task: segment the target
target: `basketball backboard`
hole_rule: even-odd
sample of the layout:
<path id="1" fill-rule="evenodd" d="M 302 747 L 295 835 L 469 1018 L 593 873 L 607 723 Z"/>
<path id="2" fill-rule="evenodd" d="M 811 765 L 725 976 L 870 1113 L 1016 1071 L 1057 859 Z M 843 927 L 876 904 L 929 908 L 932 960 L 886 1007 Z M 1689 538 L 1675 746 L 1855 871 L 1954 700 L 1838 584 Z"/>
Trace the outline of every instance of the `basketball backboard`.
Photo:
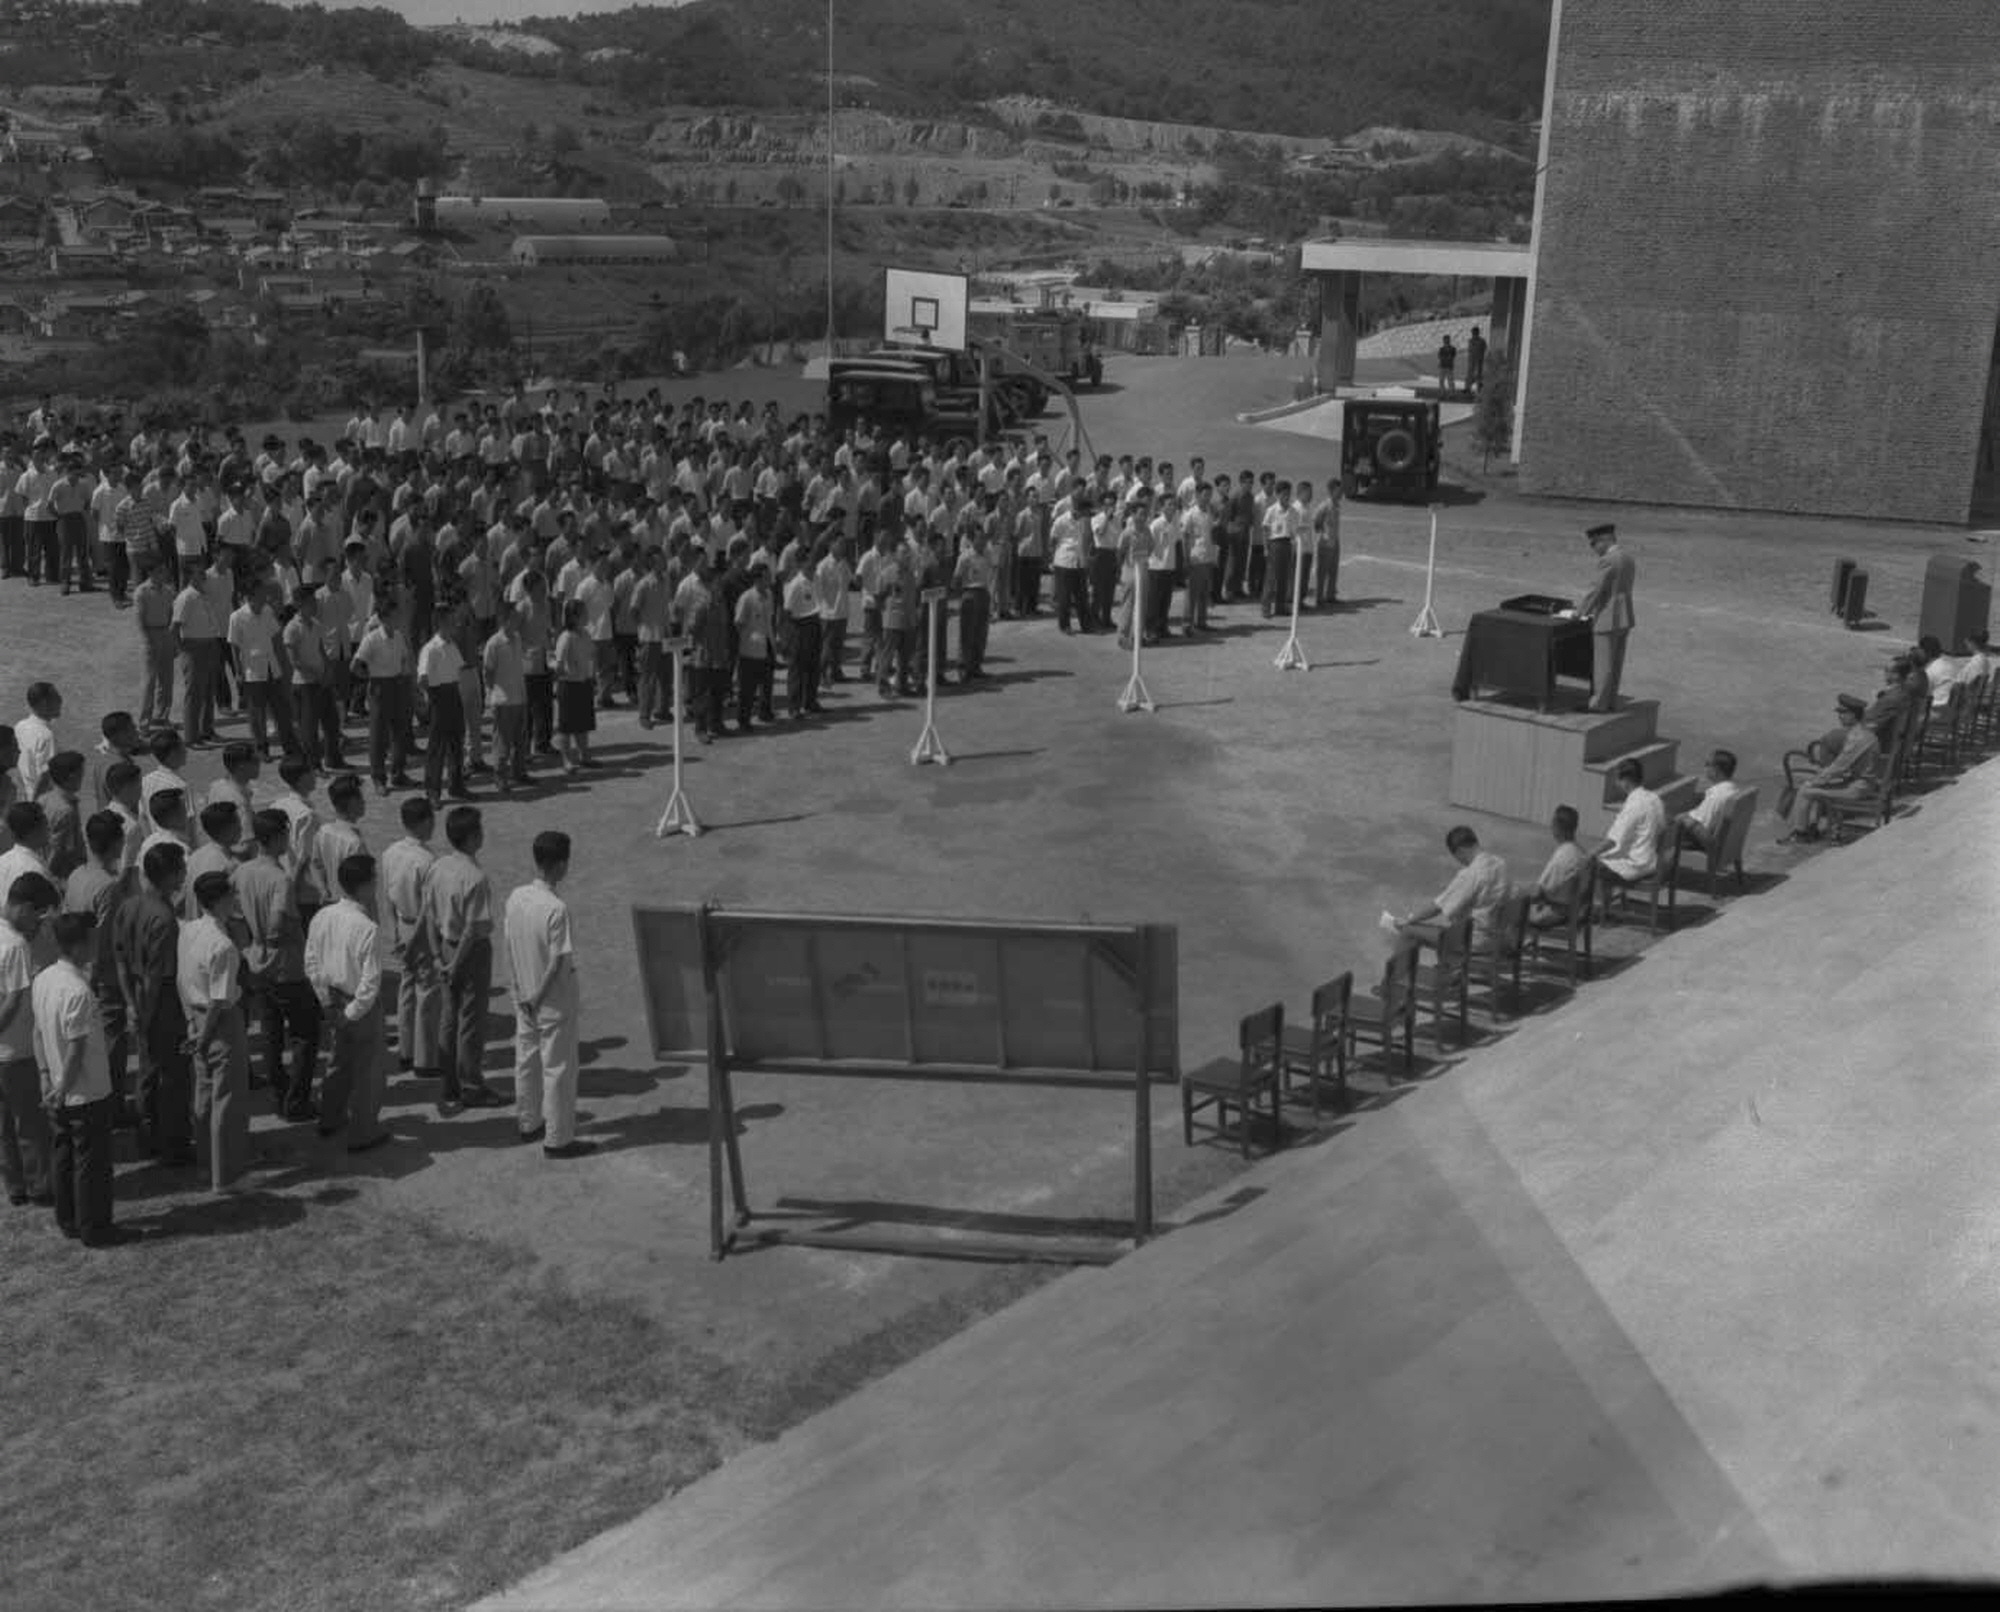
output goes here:
<path id="1" fill-rule="evenodd" d="M 967 276 L 890 268 L 885 271 L 884 336 L 890 342 L 917 343 L 962 351 L 965 347 L 969 284 Z"/>

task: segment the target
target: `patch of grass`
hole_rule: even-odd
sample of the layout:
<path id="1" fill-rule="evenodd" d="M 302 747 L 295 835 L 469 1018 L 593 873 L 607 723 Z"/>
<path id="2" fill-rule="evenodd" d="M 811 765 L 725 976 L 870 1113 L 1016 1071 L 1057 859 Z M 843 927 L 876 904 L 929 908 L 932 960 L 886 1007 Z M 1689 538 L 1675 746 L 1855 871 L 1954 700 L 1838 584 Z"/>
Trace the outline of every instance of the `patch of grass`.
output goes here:
<path id="1" fill-rule="evenodd" d="M 0 1221 L 0 1310 L 8 1319 L 0 1424 L 12 1481 L 0 1497 L 0 1606 L 64 1612 L 240 1607 L 316 1612 L 454 1607 L 496 1590 L 691 1482 L 745 1444 L 770 1439 L 1059 1274 L 1048 1266 L 998 1267 L 971 1285 L 921 1304 L 794 1370 L 735 1366 L 623 1303 L 579 1294 L 519 1248 L 449 1233 L 341 1187 L 171 1202 L 146 1243 L 93 1255 L 60 1238 L 45 1211 L 14 1211 Z"/>
<path id="2" fill-rule="evenodd" d="M 59 1237 L 45 1213 L 14 1211 L 0 1232 L 0 1312 L 8 1317 L 0 1424 L 11 1480 L 0 1496 L 0 1605 L 61 1612 L 173 1607 L 283 1607 L 297 1612 L 454 1606 L 501 1586 L 698 1476 L 740 1441 L 745 1424 L 774 1429 L 797 1417 L 780 1384 L 763 1391 L 623 1304 L 577 1295 L 520 1251 L 451 1235 L 370 1202 L 324 1204 L 267 1194 L 176 1208 L 167 1218 L 177 1235 L 116 1251 L 88 1254 Z"/>

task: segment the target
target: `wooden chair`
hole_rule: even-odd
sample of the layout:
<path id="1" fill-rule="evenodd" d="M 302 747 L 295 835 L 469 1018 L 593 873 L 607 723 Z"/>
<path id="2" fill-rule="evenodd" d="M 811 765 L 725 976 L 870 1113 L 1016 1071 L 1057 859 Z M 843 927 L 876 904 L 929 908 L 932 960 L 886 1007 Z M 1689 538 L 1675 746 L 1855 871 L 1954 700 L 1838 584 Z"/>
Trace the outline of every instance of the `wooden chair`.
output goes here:
<path id="1" fill-rule="evenodd" d="M 1314 1128 L 1318 1127 L 1320 1115 L 1320 1088 L 1323 1081 L 1331 1081 L 1337 1088 L 1341 1107 L 1348 1102 L 1347 1067 L 1349 1033 L 1348 1020 L 1352 995 L 1353 976 L 1350 970 L 1316 987 L 1312 995 L 1310 1026 L 1285 1028 L 1281 1040 L 1280 1093 L 1288 1099 L 1294 1092 L 1293 1077 L 1302 1077 L 1309 1098 Z"/>
<path id="2" fill-rule="evenodd" d="M 1350 1000 L 1348 1018 L 1350 1044 L 1358 1050 L 1362 1038 L 1382 1047 L 1386 1074 L 1390 1054 L 1400 1031 L 1402 1046 L 1402 1067 L 1406 1076 L 1413 1070 L 1417 999 L 1417 957 L 1414 949 L 1399 949 L 1387 960 L 1381 981 L 1371 994 L 1355 996 Z"/>
<path id="3" fill-rule="evenodd" d="M 1986 696 L 1984 682 L 1958 686 L 1955 690 L 1956 711 L 1950 735 L 1948 763 L 1955 771 L 1971 763 L 1980 748 L 1982 709 Z"/>
<path id="4" fill-rule="evenodd" d="M 1670 823 L 1668 831 L 1662 836 L 1654 868 L 1648 875 L 1629 881 L 1603 878 L 1605 916 L 1608 920 L 1614 899 L 1621 906 L 1635 894 L 1647 896 L 1649 909 L 1649 933 L 1658 933 L 1662 892 L 1668 895 L 1670 931 L 1672 927 L 1672 892 L 1678 876 L 1681 848 L 1678 834 Z"/>
<path id="5" fill-rule="evenodd" d="M 1982 683 L 1975 730 L 1978 742 L 1982 749 L 1991 748 L 2000 736 L 2000 674 L 1990 670 Z"/>
<path id="6" fill-rule="evenodd" d="M 1758 806 L 1759 791 L 1753 787 L 1744 790 L 1728 803 L 1718 831 L 1703 852 L 1708 893 L 1719 901 L 1724 870 L 1730 870 L 1740 892 L 1746 885 L 1743 858 Z M 1687 847 L 1683 847 L 1668 892 L 1670 927 L 1676 910 L 1677 889 L 1681 874 L 1687 863 Z"/>
<path id="7" fill-rule="evenodd" d="M 1244 1159 L 1250 1158 L 1250 1123 L 1259 1093 L 1268 1094 L 1275 1146 L 1283 1142 L 1280 1109 L 1281 1058 L 1284 1033 L 1282 1003 L 1275 1003 L 1242 1019 L 1239 1028 L 1239 1058 L 1234 1063 L 1224 1058 L 1182 1075 L 1184 1145 L 1193 1146 L 1195 1114 L 1204 1107 L 1215 1108 L 1215 1134 L 1223 1137 L 1228 1110 L 1235 1108 L 1239 1115 L 1238 1133 Z"/>
<path id="8" fill-rule="evenodd" d="M 1942 707 L 1925 706 L 1926 717 L 1918 736 L 1915 760 L 1919 772 L 1927 761 L 1934 758 L 1939 768 L 1956 770 L 1959 745 L 1959 727 L 1965 694 L 1963 686 L 1954 684 L 1947 693 L 1946 702 Z"/>
<path id="9" fill-rule="evenodd" d="M 1455 999 L 1459 1024 L 1458 1043 L 1462 1049 L 1470 1040 L 1470 966 L 1472 919 L 1469 915 L 1438 930 L 1435 962 L 1419 966 L 1416 975 L 1417 992 L 1430 997 L 1432 1009 L 1432 1037 L 1435 1051 L 1444 1052 L 1444 1025 L 1450 1003 Z"/>
<path id="10" fill-rule="evenodd" d="M 1884 826 L 1894 814 L 1896 800 L 1910 778 L 1912 764 L 1925 724 L 1923 712 L 1906 712 L 1892 733 L 1889 747 L 1881 757 L 1872 787 L 1848 799 L 1821 801 L 1821 810 L 1832 825 L 1831 842 L 1843 843 L 1846 824 L 1863 821 L 1872 827 Z"/>
<path id="11" fill-rule="evenodd" d="M 1919 771 L 1931 722 L 1932 709 L 1928 698 L 1923 698 L 1908 706 L 1899 721 L 1903 726 L 1892 730 L 1890 744 L 1883 748 L 1907 750 L 1909 763 L 1902 773 L 1903 780 L 1913 779 Z"/>
<path id="12" fill-rule="evenodd" d="M 1477 951 L 1474 961 L 1488 989 L 1488 1006 L 1491 1017 L 1497 1022 L 1503 1017 L 1500 1006 L 1501 983 L 1504 976 L 1509 980 L 1510 1001 L 1517 1013 L 1521 999 L 1521 974 L 1528 937 L 1531 891 L 1517 888 L 1496 907 L 1486 944 Z"/>
<path id="13" fill-rule="evenodd" d="M 1592 973 L 1597 869 L 1596 859 L 1591 857 L 1570 881 L 1564 896 L 1565 910 L 1562 920 L 1557 925 L 1541 926 L 1531 925 L 1529 933 L 1529 952 L 1539 966 L 1543 942 L 1559 935 L 1563 941 L 1567 982 L 1574 987 L 1578 977 L 1578 957 L 1582 956 L 1582 978 L 1589 979 Z"/>

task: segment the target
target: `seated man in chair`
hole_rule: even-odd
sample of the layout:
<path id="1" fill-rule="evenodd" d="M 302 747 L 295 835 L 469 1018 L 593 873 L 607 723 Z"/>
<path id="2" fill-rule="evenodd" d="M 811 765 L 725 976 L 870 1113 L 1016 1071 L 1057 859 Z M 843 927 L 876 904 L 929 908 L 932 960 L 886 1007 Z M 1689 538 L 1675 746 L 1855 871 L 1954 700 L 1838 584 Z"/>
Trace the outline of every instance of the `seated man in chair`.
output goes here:
<path id="1" fill-rule="evenodd" d="M 1912 652 L 1896 655 L 1886 667 L 1884 685 L 1864 708 L 1862 723 L 1874 733 L 1879 745 L 1886 746 L 1893 735 L 1897 721 L 1908 710 L 1919 710 L 1928 697 L 1929 685 L 1917 655 Z"/>
<path id="2" fill-rule="evenodd" d="M 1675 819 L 1675 828 L 1681 844 L 1705 852 L 1710 851 L 1723 835 L 1731 803 L 1746 791 L 1735 780 L 1737 757 L 1730 750 L 1719 748 L 1711 753 L 1704 767 L 1707 783 L 1701 802 Z"/>
<path id="3" fill-rule="evenodd" d="M 1580 821 L 1576 808 L 1563 803 L 1554 809 L 1550 827 L 1555 846 L 1532 891 L 1529 922 L 1537 928 L 1554 928 L 1563 924 L 1569 916 L 1568 902 L 1572 880 L 1588 865 L 1589 855 L 1575 840 Z"/>
<path id="4" fill-rule="evenodd" d="M 1629 759 L 1618 764 L 1613 775 L 1622 803 L 1607 836 L 1596 852 L 1605 901 L 1601 914 L 1608 918 L 1610 889 L 1649 879 L 1658 868 L 1660 852 L 1668 830 L 1667 812 L 1659 794 L 1643 786 L 1643 770 L 1637 761 Z"/>
<path id="5" fill-rule="evenodd" d="M 1505 861 L 1495 854 L 1481 849 L 1475 830 L 1463 824 L 1451 828 L 1446 837 L 1446 848 L 1460 868 L 1435 901 L 1397 924 L 1396 950 L 1414 948 L 1470 913 L 1473 921 L 1472 944 L 1475 950 L 1486 943 L 1494 912 L 1508 894 L 1510 886 Z"/>
<path id="6" fill-rule="evenodd" d="M 1838 700 L 1839 719 L 1845 738 L 1839 753 L 1799 783 L 1788 819 L 1788 830 L 1779 843 L 1790 843 L 1818 838 L 1822 801 L 1863 799 L 1876 788 L 1881 759 L 1880 743 L 1866 720 L 1867 707 L 1858 697 L 1842 694 Z"/>

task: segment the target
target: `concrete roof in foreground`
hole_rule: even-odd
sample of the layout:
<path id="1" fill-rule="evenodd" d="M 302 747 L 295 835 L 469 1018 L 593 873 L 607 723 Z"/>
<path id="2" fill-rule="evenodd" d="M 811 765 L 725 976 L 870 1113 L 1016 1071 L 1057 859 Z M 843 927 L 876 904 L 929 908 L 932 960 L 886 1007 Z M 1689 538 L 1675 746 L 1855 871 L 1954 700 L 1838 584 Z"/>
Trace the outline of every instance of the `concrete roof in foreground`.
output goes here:
<path id="1" fill-rule="evenodd" d="M 1510 243 L 1431 240 L 1405 240 L 1365 237 L 1304 242 L 1300 266 L 1307 272 L 1350 271 L 1389 274 L 1442 275 L 1503 278 L 1526 278 L 1533 258 L 1532 248 Z"/>

